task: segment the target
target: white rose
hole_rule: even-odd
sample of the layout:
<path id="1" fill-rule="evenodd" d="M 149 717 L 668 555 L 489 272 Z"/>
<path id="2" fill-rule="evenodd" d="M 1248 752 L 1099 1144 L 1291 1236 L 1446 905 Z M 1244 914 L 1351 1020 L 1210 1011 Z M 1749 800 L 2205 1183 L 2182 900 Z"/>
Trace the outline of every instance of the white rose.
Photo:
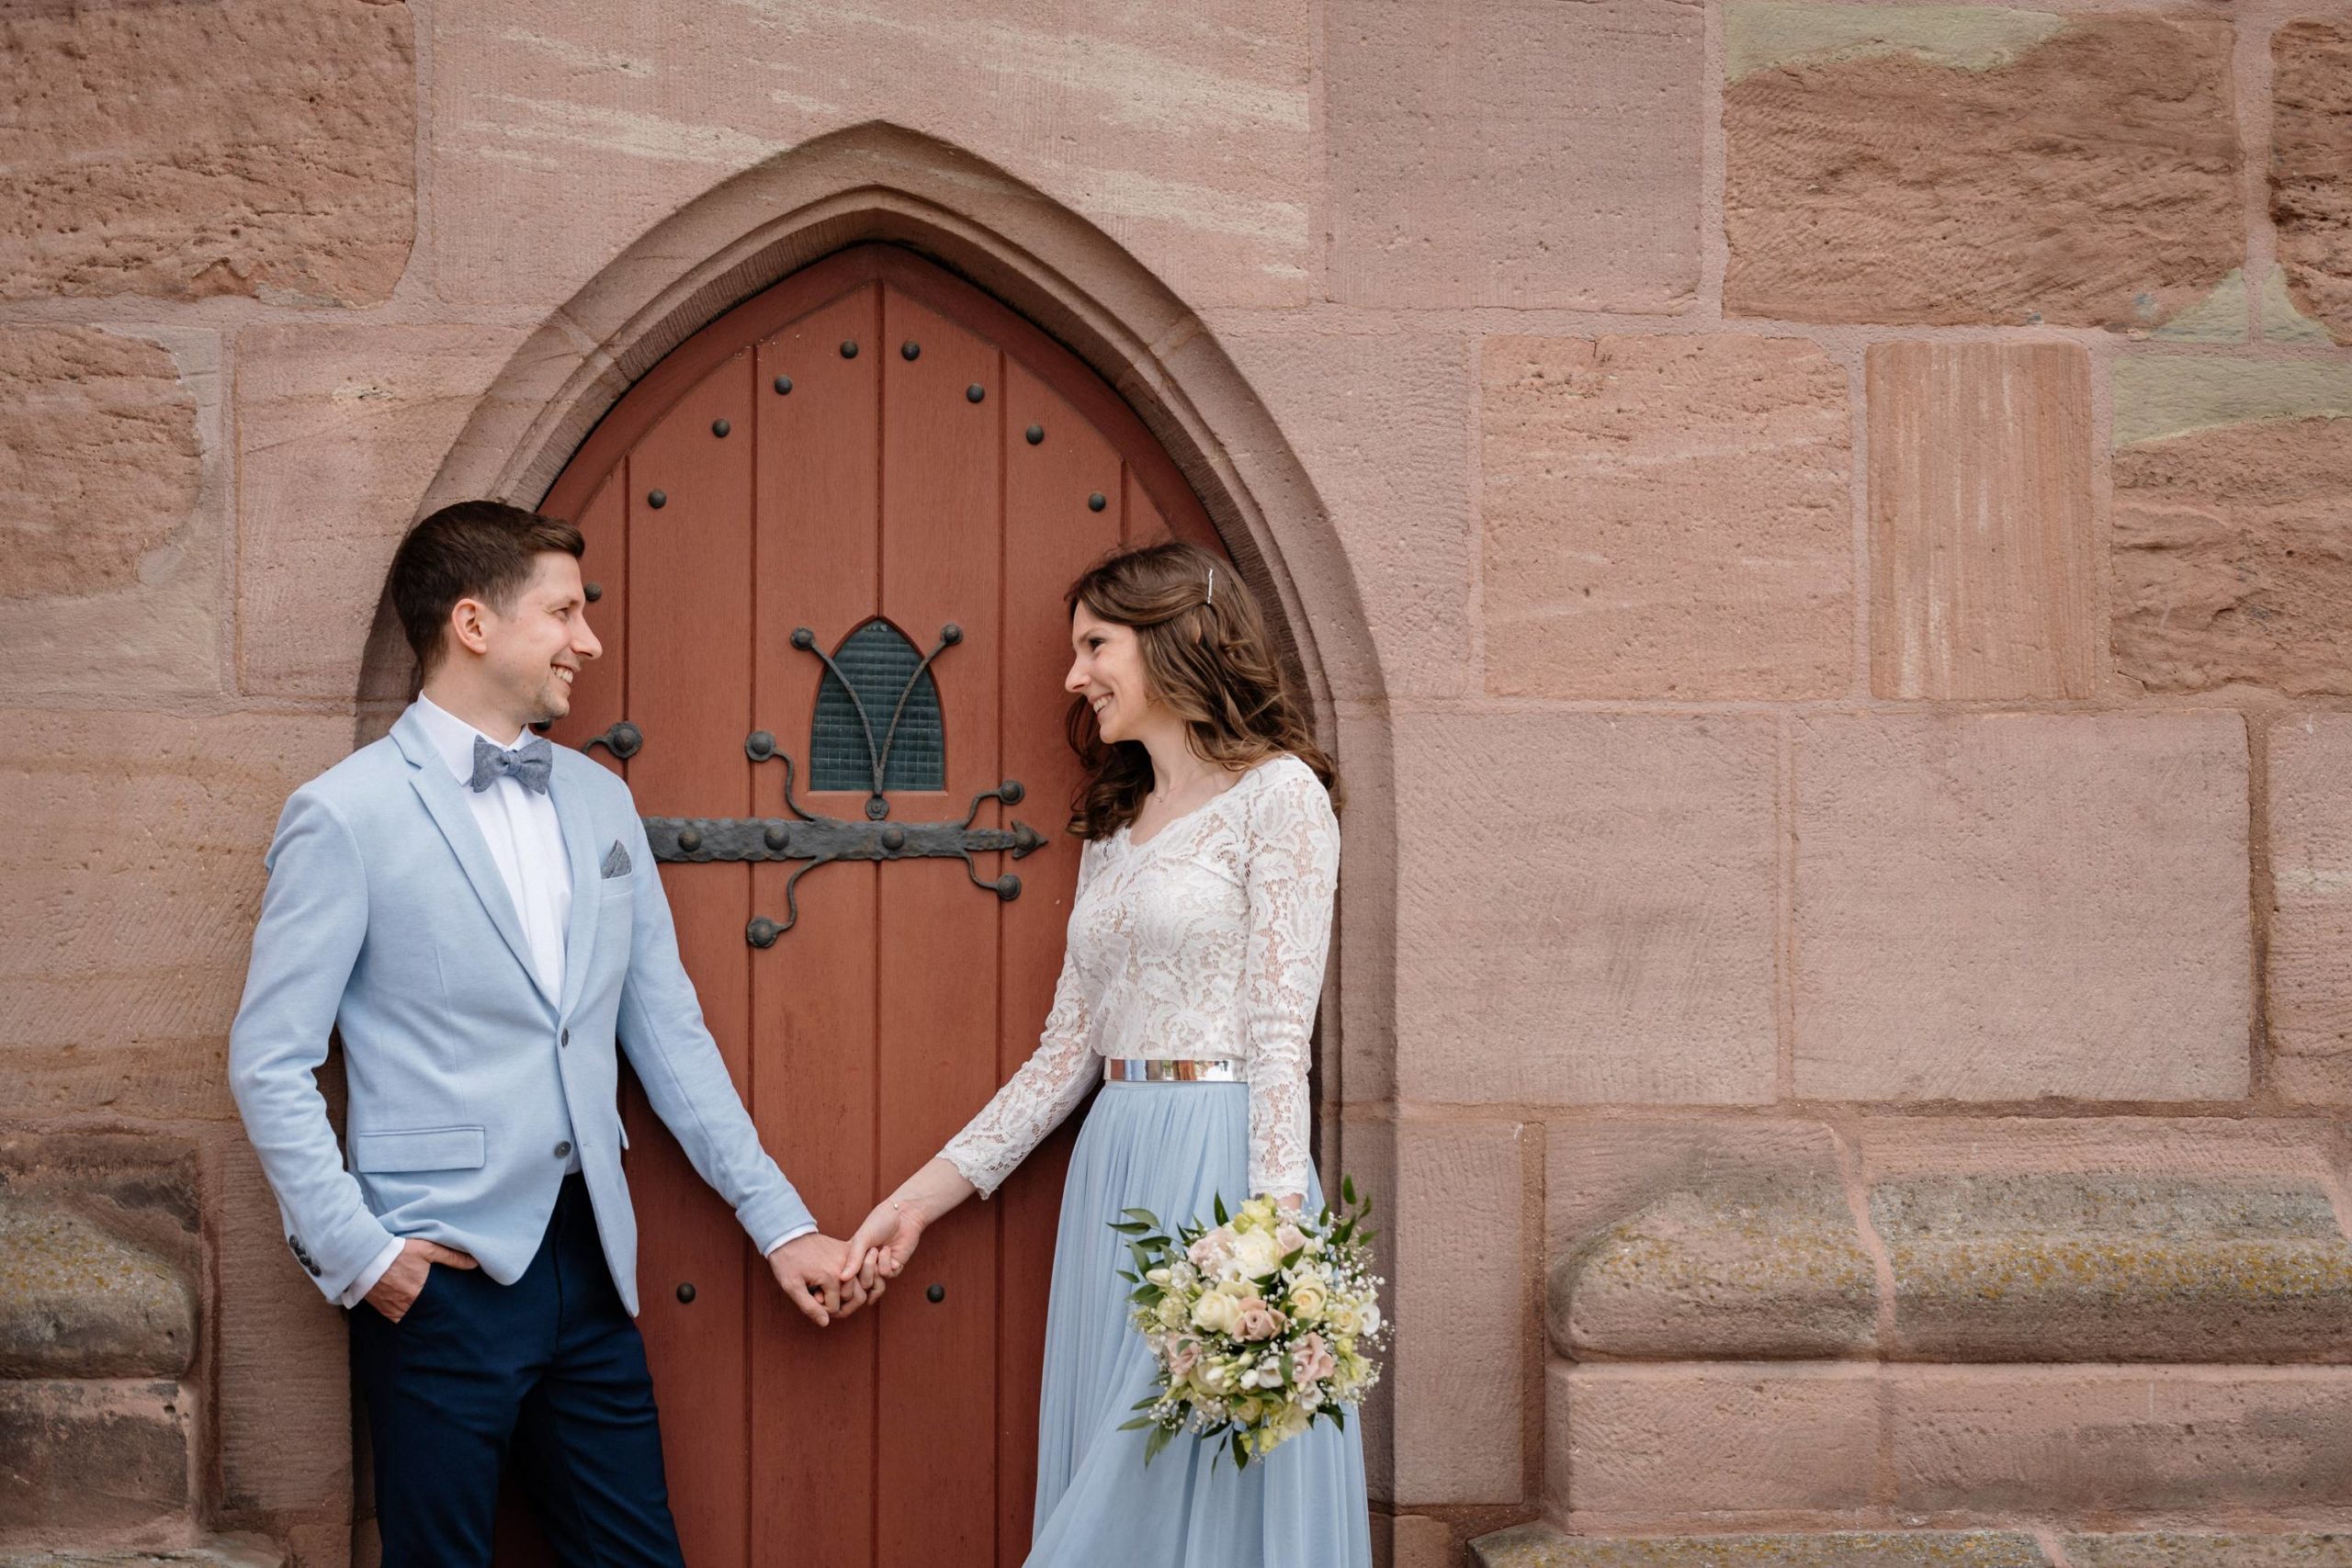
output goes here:
<path id="1" fill-rule="evenodd" d="M 1228 1336 L 1237 1333 L 1240 1317 L 1240 1303 L 1233 1297 L 1219 1292 L 1203 1295 L 1193 1307 L 1191 1316 L 1193 1325 L 1209 1332 Z"/>
<path id="2" fill-rule="evenodd" d="M 1369 1335 L 1377 1333 L 1383 1321 L 1381 1312 L 1375 1302 L 1368 1302 L 1363 1304 L 1359 1314 L 1359 1334 Z"/>
<path id="3" fill-rule="evenodd" d="M 1319 1321 L 1329 1304 L 1329 1289 L 1320 1278 L 1310 1273 L 1294 1280 L 1289 1292 L 1290 1315 L 1295 1319 L 1303 1322 Z"/>
<path id="4" fill-rule="evenodd" d="M 1233 1260 L 1242 1276 L 1252 1279 L 1260 1278 L 1272 1271 L 1279 1264 L 1282 1255 L 1274 1237 L 1265 1231 L 1252 1231 L 1240 1235 L 1233 1247 Z"/>
<path id="5" fill-rule="evenodd" d="M 1323 1314 L 1323 1323 L 1337 1334 L 1343 1337 L 1353 1336 L 1361 1331 L 1361 1314 L 1356 1304 L 1344 1299 L 1334 1299 L 1328 1303 Z"/>

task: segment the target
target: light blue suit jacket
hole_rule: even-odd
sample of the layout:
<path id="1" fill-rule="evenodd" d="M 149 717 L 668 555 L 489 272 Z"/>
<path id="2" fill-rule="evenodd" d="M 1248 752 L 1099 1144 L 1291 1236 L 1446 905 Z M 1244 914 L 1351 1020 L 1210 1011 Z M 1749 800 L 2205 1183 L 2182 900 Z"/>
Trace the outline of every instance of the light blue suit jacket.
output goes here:
<path id="1" fill-rule="evenodd" d="M 492 1279 L 511 1284 L 536 1257 L 575 1145 L 613 1278 L 629 1312 L 637 1312 L 635 1221 L 622 1170 L 616 1049 L 627 1053 L 656 1112 L 760 1246 L 812 1223 L 807 1208 L 763 1149 L 709 1032 L 681 961 L 662 884 L 627 785 L 571 748 L 555 748 L 550 787 L 573 880 L 561 996 L 541 990 L 518 917 L 465 796 L 412 709 L 391 731 L 295 792 L 278 821 L 244 995 L 230 1037 L 230 1077 L 246 1127 L 282 1208 L 289 1248 L 332 1301 L 397 1236 L 430 1239 L 473 1255 Z M 347 1151 L 338 1147 L 315 1077 L 333 1029 L 341 1030 L 348 1086 Z"/>

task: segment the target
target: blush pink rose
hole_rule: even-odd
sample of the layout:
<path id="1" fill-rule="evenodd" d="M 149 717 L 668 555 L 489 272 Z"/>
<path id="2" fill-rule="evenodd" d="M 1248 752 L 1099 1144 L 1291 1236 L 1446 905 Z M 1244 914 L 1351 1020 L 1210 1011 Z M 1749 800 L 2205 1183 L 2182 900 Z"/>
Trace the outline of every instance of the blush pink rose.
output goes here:
<path id="1" fill-rule="evenodd" d="M 1184 1378 L 1200 1359 L 1200 1347 L 1196 1341 L 1186 1339 L 1178 1341 L 1170 1350 L 1168 1359 L 1169 1373 L 1171 1381 L 1180 1381 Z"/>
<path id="2" fill-rule="evenodd" d="M 1236 1337 L 1245 1341 L 1261 1341 L 1272 1338 L 1285 1326 L 1286 1319 L 1258 1296 L 1242 1298 Z"/>
<path id="3" fill-rule="evenodd" d="M 1293 1364 L 1295 1376 L 1301 1383 L 1317 1383 L 1329 1379 L 1336 1370 L 1336 1357 L 1319 1334 L 1308 1334 L 1293 1351 Z"/>
<path id="4" fill-rule="evenodd" d="M 1284 1223 L 1278 1226 L 1275 1234 L 1277 1249 L 1283 1257 L 1286 1257 L 1301 1248 L 1305 1243 L 1305 1235 L 1295 1224 Z"/>

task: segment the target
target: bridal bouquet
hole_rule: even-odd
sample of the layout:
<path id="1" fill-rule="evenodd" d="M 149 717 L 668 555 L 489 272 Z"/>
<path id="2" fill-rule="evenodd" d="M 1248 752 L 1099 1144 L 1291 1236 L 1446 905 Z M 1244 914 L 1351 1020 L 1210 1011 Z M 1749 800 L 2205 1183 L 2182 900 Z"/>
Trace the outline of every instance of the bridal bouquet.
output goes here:
<path id="1" fill-rule="evenodd" d="M 1343 1210 L 1311 1215 L 1283 1212 L 1271 1197 L 1252 1198 L 1230 1217 L 1218 1198 L 1214 1228 L 1195 1224 L 1170 1235 L 1156 1215 L 1135 1208 L 1113 1226 L 1125 1236 L 1135 1267 L 1119 1274 L 1133 1285 L 1131 1319 L 1158 1361 L 1157 1385 L 1121 1429 L 1148 1428 L 1147 1464 L 1178 1433 L 1190 1427 L 1204 1441 L 1225 1442 L 1240 1468 L 1324 1418 L 1343 1428 L 1346 1408 L 1357 1404 L 1378 1381 L 1380 1368 L 1371 1357 L 1386 1337 L 1364 1219 L 1371 1210 L 1349 1179 L 1342 1182 Z"/>

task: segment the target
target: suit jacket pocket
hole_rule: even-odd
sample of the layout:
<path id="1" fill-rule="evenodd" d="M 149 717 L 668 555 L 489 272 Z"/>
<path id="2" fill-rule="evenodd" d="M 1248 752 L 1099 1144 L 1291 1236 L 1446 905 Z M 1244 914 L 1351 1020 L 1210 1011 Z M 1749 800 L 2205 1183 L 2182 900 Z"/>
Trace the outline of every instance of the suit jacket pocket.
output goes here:
<path id="1" fill-rule="evenodd" d="M 361 1172 L 375 1173 L 476 1169 L 486 1164 L 486 1131 L 479 1125 L 434 1129 L 355 1134 L 351 1138 L 354 1168 Z"/>

